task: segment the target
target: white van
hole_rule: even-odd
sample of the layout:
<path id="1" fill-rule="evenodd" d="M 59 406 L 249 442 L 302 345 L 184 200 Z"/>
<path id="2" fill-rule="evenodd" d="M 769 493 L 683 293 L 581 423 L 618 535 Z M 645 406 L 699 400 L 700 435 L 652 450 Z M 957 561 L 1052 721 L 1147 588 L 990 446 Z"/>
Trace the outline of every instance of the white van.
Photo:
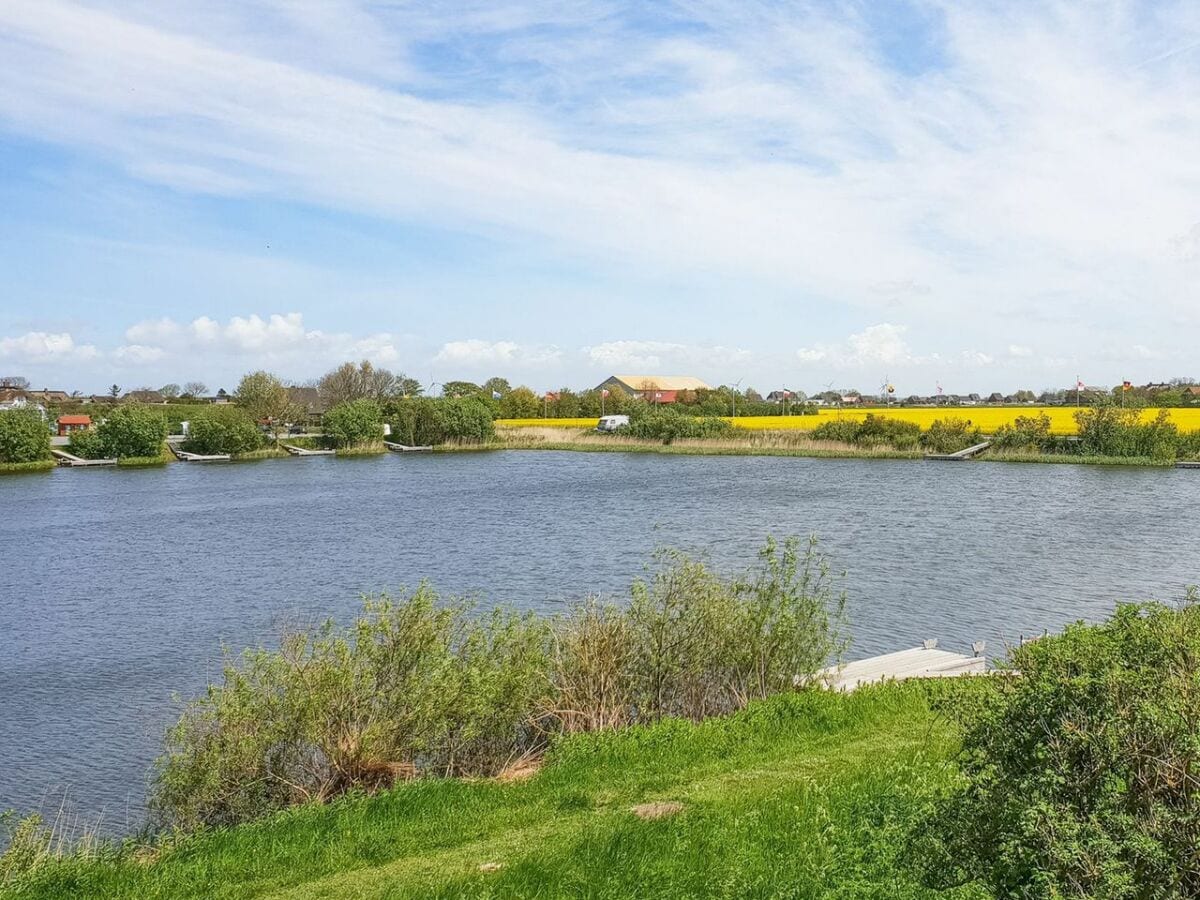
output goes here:
<path id="1" fill-rule="evenodd" d="M 600 432 L 614 432 L 623 427 L 629 425 L 630 420 L 628 415 L 608 415 L 600 418 L 597 425 L 596 430 Z"/>

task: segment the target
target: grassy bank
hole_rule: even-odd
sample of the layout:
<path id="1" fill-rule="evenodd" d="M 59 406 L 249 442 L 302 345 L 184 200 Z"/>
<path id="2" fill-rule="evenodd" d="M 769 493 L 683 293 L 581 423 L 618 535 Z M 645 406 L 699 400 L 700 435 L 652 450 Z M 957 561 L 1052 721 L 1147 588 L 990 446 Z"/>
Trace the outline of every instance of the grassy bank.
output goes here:
<path id="1" fill-rule="evenodd" d="M 659 440 L 640 439 L 618 435 L 604 435 L 592 431 L 530 426 L 510 427 L 497 427 L 497 441 L 487 445 L 465 445 L 445 449 L 477 449 L 484 448 L 507 449 L 567 450 L 589 452 L 642 452 L 693 455 L 748 455 L 832 458 L 863 458 L 916 459 L 922 456 L 920 450 L 899 450 L 888 447 L 864 448 L 832 441 L 815 441 L 802 432 L 749 432 L 731 437 L 678 439 L 667 445 Z"/>
<path id="2" fill-rule="evenodd" d="M 727 718 L 691 725 L 674 720 L 617 733 L 575 735 L 556 744 L 543 770 L 527 780 L 420 781 L 371 798 L 351 797 L 326 806 L 303 806 L 263 822 L 195 836 L 163 851 L 128 850 L 121 855 L 48 865 L 36 880 L 9 892 L 10 897 L 178 898 L 629 897 L 934 897 L 916 883 L 902 859 L 905 834 L 926 800 L 950 786 L 955 743 L 947 724 L 930 712 L 924 686 L 910 682 L 843 695 L 815 692 L 774 697 Z M 936 897 L 986 897 L 981 889 L 965 888 Z"/>
<path id="3" fill-rule="evenodd" d="M 36 472 L 41 472 L 51 470 L 57 465 L 55 459 L 45 459 L 19 463 L 10 463 L 0 462 L 0 474 L 14 474 Z"/>

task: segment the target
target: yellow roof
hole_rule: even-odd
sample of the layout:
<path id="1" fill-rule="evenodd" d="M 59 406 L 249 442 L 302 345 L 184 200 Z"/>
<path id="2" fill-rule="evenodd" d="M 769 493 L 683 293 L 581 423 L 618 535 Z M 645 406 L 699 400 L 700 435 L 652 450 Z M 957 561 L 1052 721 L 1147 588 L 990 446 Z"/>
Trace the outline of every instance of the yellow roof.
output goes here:
<path id="1" fill-rule="evenodd" d="M 706 389 L 711 390 L 709 385 L 696 377 L 688 376 L 658 375 L 614 375 L 613 378 L 621 382 L 632 390 L 637 391 L 648 389 L 654 389 L 666 391 L 690 391 Z"/>

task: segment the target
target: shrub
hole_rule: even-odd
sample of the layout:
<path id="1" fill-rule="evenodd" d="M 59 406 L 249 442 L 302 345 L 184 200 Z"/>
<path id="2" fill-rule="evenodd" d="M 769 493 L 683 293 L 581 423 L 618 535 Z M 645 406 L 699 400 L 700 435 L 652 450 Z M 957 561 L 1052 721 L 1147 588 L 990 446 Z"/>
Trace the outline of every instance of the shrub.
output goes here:
<path id="1" fill-rule="evenodd" d="M 734 433 L 734 426 L 725 420 L 714 417 L 695 417 L 668 407 L 651 407 L 638 410 L 632 415 L 630 425 L 620 431 L 636 438 L 660 440 L 667 445 L 678 439 L 691 439 L 727 437 Z"/>
<path id="2" fill-rule="evenodd" d="M 1050 435 L 1051 419 L 1044 412 L 1034 416 L 1017 416 L 1012 423 L 999 426 L 992 439 L 992 446 L 997 449 L 1018 450 L 1041 452 L 1054 448 L 1054 438 Z"/>
<path id="3" fill-rule="evenodd" d="M 325 626 L 285 636 L 279 651 L 257 650 L 227 661 L 222 681 L 190 704 L 167 735 L 166 750 L 156 769 L 151 805 L 162 822 L 184 827 L 231 824 L 300 802 L 327 800 L 354 789 L 372 790 L 417 775 L 491 775 L 521 755 L 542 750 L 550 734 L 607 729 L 674 716 L 698 719 L 740 708 L 753 699 L 788 690 L 842 652 L 843 601 L 814 542 L 803 552 L 794 539 L 780 546 L 768 541 L 757 567 L 742 578 L 723 578 L 684 556 L 668 552 L 652 580 L 635 583 L 629 608 L 588 602 L 553 620 L 498 609 L 481 617 L 466 601 L 443 601 L 426 585 L 402 599 L 370 598 L 351 627 Z"/>
<path id="4" fill-rule="evenodd" d="M 1195 864 L 1200 842 L 1200 744 L 1196 741 L 1200 713 L 1200 608 L 1190 601 L 1177 609 L 1158 604 L 1120 606 L 1111 620 L 1095 627 L 1076 623 L 1063 634 L 1024 645 L 1012 652 L 1011 662 L 1020 675 L 996 680 L 995 690 L 975 693 L 975 701 L 953 709 L 963 726 L 963 788 L 940 807 L 929 836 L 914 839 L 929 882 L 939 887 L 980 877 L 1000 896 L 1142 898 L 1200 895 L 1200 867 Z"/>
<path id="5" fill-rule="evenodd" d="M 919 445 L 921 434 L 919 425 L 869 413 L 863 420 L 837 419 L 822 423 L 812 431 L 812 437 L 816 440 L 836 441 L 862 447 L 890 447 L 900 450 L 914 449 Z"/>
<path id="6" fill-rule="evenodd" d="M 921 444 L 927 452 L 944 454 L 957 452 L 979 443 L 981 439 L 981 431 L 967 420 L 951 417 L 951 418 L 935 420 L 930 426 L 929 430 L 919 437 Z"/>
<path id="7" fill-rule="evenodd" d="M 189 435 L 184 447 L 187 451 L 202 454 L 230 454 L 250 452 L 262 448 L 264 440 L 262 433 L 245 410 L 231 405 L 220 405 L 207 408 L 190 420 Z"/>
<path id="8" fill-rule="evenodd" d="M 0 463 L 19 463 L 32 462 L 50 458 L 51 435 L 46 421 L 39 410 L 27 408 L 0 411 Z"/>
<path id="9" fill-rule="evenodd" d="M 142 458 L 159 457 L 163 451 L 163 444 L 167 436 L 167 421 L 162 413 L 149 407 L 132 404 L 122 404 L 108 411 L 104 419 L 91 432 L 76 432 L 71 435 L 70 448 L 73 453 L 85 458 L 116 458 L 135 457 Z"/>
<path id="10" fill-rule="evenodd" d="M 393 436 L 404 443 L 417 446 L 429 446 L 442 444 L 448 441 L 483 442 L 495 435 L 491 407 L 476 397 L 463 398 L 413 398 L 393 403 L 387 412 Z"/>
<path id="11" fill-rule="evenodd" d="M 322 421 L 324 434 L 331 439 L 335 446 L 340 448 L 357 446 L 380 441 L 382 437 L 382 412 L 378 403 L 372 399 L 363 398 L 341 403 L 326 412 Z"/>
<path id="12" fill-rule="evenodd" d="M 331 799 L 353 788 L 373 789 L 425 772 L 441 774 L 494 774 L 529 737 L 531 714 L 547 685 L 545 622 L 499 610 L 482 620 L 471 617 L 469 604 L 441 604 L 433 590 L 423 587 L 396 602 L 387 597 L 366 600 L 362 616 L 350 628 L 338 629 L 330 622 L 315 630 L 287 635 L 279 652 L 254 651 L 226 664 L 223 681 L 191 704 L 167 736 L 167 747 L 156 774 L 152 805 L 160 817 L 177 825 L 224 824 L 245 820 L 297 802 Z"/>
<path id="13" fill-rule="evenodd" d="M 1079 437 L 1078 448 L 1081 453 L 1107 456 L 1149 458 L 1165 461 L 1176 457 L 1179 434 L 1167 410 L 1160 410 L 1153 422 L 1141 423 L 1138 410 L 1106 406 L 1078 410 L 1075 415 Z"/>

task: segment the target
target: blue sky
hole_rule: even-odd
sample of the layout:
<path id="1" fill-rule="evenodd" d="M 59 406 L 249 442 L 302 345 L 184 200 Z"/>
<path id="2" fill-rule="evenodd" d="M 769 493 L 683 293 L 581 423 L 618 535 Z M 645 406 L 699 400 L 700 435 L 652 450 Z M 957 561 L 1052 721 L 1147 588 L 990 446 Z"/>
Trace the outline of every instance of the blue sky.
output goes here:
<path id="1" fill-rule="evenodd" d="M 232 389 L 241 373 L 262 366 L 302 382 L 347 359 L 367 358 L 425 381 L 502 375 L 538 388 L 592 385 L 614 371 L 679 373 L 760 388 L 876 387 L 885 376 L 906 393 L 1028 388 L 1200 375 L 1194 344 L 1200 317 L 1200 7 L 1193 3 L 1081 3 L 475 2 L 418 4 L 353 0 L 212 2 L 6 0 L 0 15 L 0 370 L 48 386 L 96 390 L 198 380 Z"/>

